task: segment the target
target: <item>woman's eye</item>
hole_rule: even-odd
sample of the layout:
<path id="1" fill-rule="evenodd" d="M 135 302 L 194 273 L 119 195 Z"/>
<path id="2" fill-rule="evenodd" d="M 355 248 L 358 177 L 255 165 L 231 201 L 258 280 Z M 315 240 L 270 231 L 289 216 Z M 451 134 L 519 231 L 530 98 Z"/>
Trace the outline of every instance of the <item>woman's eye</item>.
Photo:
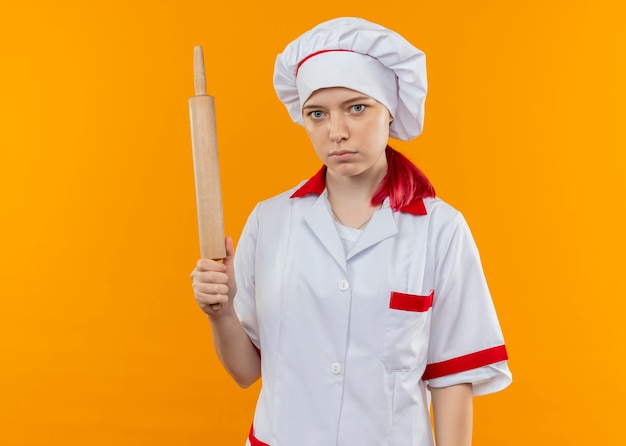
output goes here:
<path id="1" fill-rule="evenodd" d="M 352 111 L 356 113 L 360 113 L 364 111 L 365 109 L 365 105 L 361 104 L 356 104 L 351 107 Z"/>
<path id="2" fill-rule="evenodd" d="M 310 116 L 314 119 L 321 119 L 323 116 L 323 112 L 321 111 L 312 111 L 311 113 L 310 111 Z"/>

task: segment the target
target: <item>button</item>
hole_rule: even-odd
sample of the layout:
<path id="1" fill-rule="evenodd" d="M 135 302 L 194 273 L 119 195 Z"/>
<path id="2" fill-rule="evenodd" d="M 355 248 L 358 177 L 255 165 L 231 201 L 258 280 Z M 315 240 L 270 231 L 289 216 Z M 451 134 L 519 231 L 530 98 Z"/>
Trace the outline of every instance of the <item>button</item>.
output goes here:
<path id="1" fill-rule="evenodd" d="M 331 372 L 336 375 L 338 375 L 342 372 L 342 368 L 341 364 L 337 363 L 333 363 L 330 368 Z"/>
<path id="2" fill-rule="evenodd" d="M 346 280 L 340 280 L 338 283 L 338 289 L 342 291 L 345 291 L 349 289 L 350 285 L 348 281 Z"/>

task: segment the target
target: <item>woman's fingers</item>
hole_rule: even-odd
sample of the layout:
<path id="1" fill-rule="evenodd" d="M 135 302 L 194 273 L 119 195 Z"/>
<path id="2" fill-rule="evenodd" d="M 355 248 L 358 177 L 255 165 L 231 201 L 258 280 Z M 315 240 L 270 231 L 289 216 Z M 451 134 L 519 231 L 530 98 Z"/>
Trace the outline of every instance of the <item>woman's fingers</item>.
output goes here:
<path id="1" fill-rule="evenodd" d="M 215 260 L 207 259 L 199 259 L 196 266 L 194 272 L 217 271 L 225 271 L 226 269 L 225 265 L 221 262 Z"/>
<path id="2" fill-rule="evenodd" d="M 228 291 L 229 289 L 226 283 L 206 282 L 194 282 L 192 286 L 195 292 L 204 295 L 228 295 Z"/>
<path id="3" fill-rule="evenodd" d="M 196 267 L 191 274 L 192 284 L 195 298 L 197 303 L 204 312 L 210 315 L 214 314 L 228 304 L 229 300 L 229 275 L 225 272 L 227 267 L 220 262 L 209 259 L 200 259 L 197 263 Z"/>
<path id="4" fill-rule="evenodd" d="M 222 262 L 210 259 L 202 259 L 198 260 L 196 267 L 191 274 L 192 284 L 196 300 L 200 307 L 208 314 L 214 314 L 218 311 L 233 298 L 236 290 L 236 284 L 234 278 L 234 248 L 231 236 L 225 239 L 226 257 Z"/>

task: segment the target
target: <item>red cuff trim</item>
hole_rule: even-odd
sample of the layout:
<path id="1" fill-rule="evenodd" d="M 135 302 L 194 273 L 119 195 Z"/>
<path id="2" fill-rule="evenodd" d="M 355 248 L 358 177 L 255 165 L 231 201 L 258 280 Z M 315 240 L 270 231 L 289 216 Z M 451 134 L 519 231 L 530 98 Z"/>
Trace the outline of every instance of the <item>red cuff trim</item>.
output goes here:
<path id="1" fill-rule="evenodd" d="M 249 437 L 248 437 L 251 446 L 270 446 L 270 445 L 259 440 L 254 436 L 254 426 L 252 425 L 250 429 Z"/>
<path id="2" fill-rule="evenodd" d="M 424 373 L 422 379 L 427 380 L 466 371 L 509 359 L 505 346 L 501 345 L 448 360 L 427 365 Z"/>

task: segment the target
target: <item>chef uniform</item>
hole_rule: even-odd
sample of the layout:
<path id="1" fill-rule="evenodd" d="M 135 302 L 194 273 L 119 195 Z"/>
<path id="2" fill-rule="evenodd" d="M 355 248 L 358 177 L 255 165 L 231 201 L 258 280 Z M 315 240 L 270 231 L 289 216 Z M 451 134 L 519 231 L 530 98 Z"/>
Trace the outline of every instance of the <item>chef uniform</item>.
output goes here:
<path id="1" fill-rule="evenodd" d="M 234 303 L 239 319 L 261 356 L 263 382 L 247 444 L 253 446 L 369 446 L 433 446 L 428 388 L 470 383 L 476 396 L 504 389 L 511 381 L 504 341 L 473 238 L 463 215 L 437 197 L 421 197 L 399 209 L 392 209 L 388 197 L 363 230 L 346 227 L 335 221 L 327 196 L 324 166 L 316 175 L 291 190 L 258 204 L 248 219 L 237 248 L 234 265 L 238 288 Z M 346 87 L 366 94 L 387 106 L 394 119 L 389 134 L 405 141 L 421 133 L 426 85 L 424 55 L 398 34 L 362 19 L 344 18 L 327 21 L 295 39 L 277 59 L 274 82 L 279 96 L 296 122 L 302 122 L 301 105 L 315 89 L 330 87 Z"/>

